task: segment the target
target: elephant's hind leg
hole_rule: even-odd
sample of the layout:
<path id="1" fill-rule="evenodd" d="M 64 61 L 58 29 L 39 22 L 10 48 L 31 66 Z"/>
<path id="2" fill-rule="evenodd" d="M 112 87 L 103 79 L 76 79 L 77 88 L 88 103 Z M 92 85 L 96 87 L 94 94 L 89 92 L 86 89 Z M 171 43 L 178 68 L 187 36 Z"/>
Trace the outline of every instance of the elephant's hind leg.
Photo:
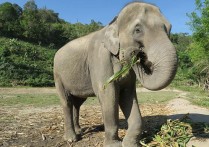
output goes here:
<path id="1" fill-rule="evenodd" d="M 55 80 L 55 85 L 58 92 L 58 94 L 60 98 L 63 109 L 64 117 L 64 125 L 65 123 L 64 129 L 65 133 L 64 135 L 64 139 L 70 142 L 73 142 L 78 141 L 78 137 L 75 132 L 73 117 L 73 99 L 72 95 L 71 95 L 65 90 L 63 85 L 61 81 L 62 80 L 56 79 Z"/>
<path id="2" fill-rule="evenodd" d="M 75 131 L 77 135 L 82 135 L 82 131 L 81 128 L 79 124 L 79 117 L 80 107 L 86 100 L 86 98 L 82 98 L 73 96 L 73 118 Z"/>

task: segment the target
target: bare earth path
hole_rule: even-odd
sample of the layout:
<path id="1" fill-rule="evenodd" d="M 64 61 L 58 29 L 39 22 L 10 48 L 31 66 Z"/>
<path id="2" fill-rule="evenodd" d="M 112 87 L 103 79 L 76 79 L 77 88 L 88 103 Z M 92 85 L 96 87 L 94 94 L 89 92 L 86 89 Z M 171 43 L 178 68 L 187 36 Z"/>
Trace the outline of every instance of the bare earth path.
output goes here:
<path id="1" fill-rule="evenodd" d="M 34 107 L 28 106 L 22 107 L 14 106 L 16 107 L 6 106 L 0 107 L 0 147 L 36 147 L 43 146 L 49 147 L 53 146 L 58 147 L 72 146 L 79 147 L 98 147 L 102 146 L 104 134 L 104 128 L 102 122 L 102 118 L 100 108 L 100 106 L 96 105 L 83 105 L 81 109 L 81 116 L 80 121 L 84 132 L 82 136 L 82 140 L 74 144 L 70 144 L 62 140 L 63 130 L 63 115 L 61 107 L 62 106 L 56 105 L 55 106 L 41 107 Z M 190 117 L 195 121 L 204 121 L 209 123 L 209 110 L 196 106 L 192 105 L 191 103 L 184 99 L 185 92 L 179 91 L 175 91 L 179 93 L 179 97 L 170 101 L 166 104 L 146 104 L 140 105 L 141 110 L 146 131 L 149 131 L 161 124 L 168 118 L 175 119 L 180 117 L 185 114 L 190 113 L 189 117 Z M 0 93 L 9 94 L 29 94 L 46 93 L 53 94 L 57 91 L 53 88 L 0 88 Z M 190 147 L 194 145 L 197 147 L 209 147 L 209 138 L 199 140 L 201 139 L 194 137 L 187 146 Z M 122 114 L 120 112 L 120 117 L 119 136 L 122 137 L 125 135 L 125 129 L 127 125 Z M 147 92 L 147 90 L 143 89 L 137 89 L 137 92 Z M 168 91 L 170 89 L 165 89 Z"/>

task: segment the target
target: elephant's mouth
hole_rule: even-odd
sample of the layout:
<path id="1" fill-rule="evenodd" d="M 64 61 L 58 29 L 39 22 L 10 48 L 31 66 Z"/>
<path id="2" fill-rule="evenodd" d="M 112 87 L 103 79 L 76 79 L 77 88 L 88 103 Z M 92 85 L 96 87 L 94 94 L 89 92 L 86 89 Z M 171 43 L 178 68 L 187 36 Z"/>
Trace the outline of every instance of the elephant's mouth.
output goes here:
<path id="1" fill-rule="evenodd" d="M 140 48 L 140 50 L 138 54 L 137 55 L 138 60 L 140 60 L 139 65 L 137 67 L 142 69 L 139 70 L 144 70 L 142 71 L 148 75 L 151 75 L 153 73 L 154 69 L 153 63 L 152 62 L 148 60 L 147 54 L 142 50 L 145 48 Z"/>
<path id="2" fill-rule="evenodd" d="M 148 56 L 147 55 L 144 51 L 144 47 L 140 47 L 138 50 L 138 52 L 137 52 L 133 52 L 133 56 L 134 54 L 135 53 L 135 57 L 136 55 L 138 61 L 141 61 L 139 62 L 132 67 L 139 81 L 140 80 L 141 82 L 141 76 L 144 74 L 148 75 L 152 75 L 152 74 L 154 70 L 154 66 L 152 62 L 148 60 Z"/>
<path id="3" fill-rule="evenodd" d="M 135 56 L 139 62 L 138 61 L 136 65 L 137 67 L 139 66 L 145 73 L 149 75 L 152 74 L 153 70 L 153 64 L 152 62 L 148 60 L 148 56 L 147 55 L 144 51 L 145 48 L 142 45 L 141 47 L 137 48 L 139 47 L 130 47 L 123 51 L 121 53 L 120 57 L 119 57 L 122 63 L 124 62 L 125 63 L 130 62 L 133 57 Z"/>
<path id="4" fill-rule="evenodd" d="M 145 47 L 141 46 L 142 47 L 130 47 L 125 50 L 121 51 L 120 59 L 122 63 L 126 63 L 131 61 L 134 58 L 132 57 L 136 57 L 139 62 L 135 62 L 137 63 L 132 67 L 134 70 L 137 76 L 138 80 L 140 80 L 139 77 L 140 76 L 142 76 L 144 74 L 148 75 L 152 75 L 153 71 L 154 71 L 154 67 L 153 63 L 149 60 L 148 61 L 148 57 L 147 55 L 144 51 Z"/>

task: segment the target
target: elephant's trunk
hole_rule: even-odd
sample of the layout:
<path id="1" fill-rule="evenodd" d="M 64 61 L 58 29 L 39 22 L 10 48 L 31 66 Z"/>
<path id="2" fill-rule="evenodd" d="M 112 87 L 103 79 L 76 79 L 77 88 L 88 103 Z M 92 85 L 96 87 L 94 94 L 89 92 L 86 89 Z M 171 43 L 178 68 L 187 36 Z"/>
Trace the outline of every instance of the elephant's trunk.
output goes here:
<path id="1" fill-rule="evenodd" d="M 150 90 L 159 90 L 164 88 L 170 84 L 174 77 L 176 73 L 177 67 L 177 59 L 176 50 L 172 44 L 167 36 L 163 37 L 165 38 L 157 39 L 151 44 L 147 47 L 145 45 L 145 48 L 143 52 L 139 53 L 139 57 L 141 58 L 141 61 L 139 65 L 133 67 L 134 70 L 136 74 L 142 85 L 146 88 Z"/>

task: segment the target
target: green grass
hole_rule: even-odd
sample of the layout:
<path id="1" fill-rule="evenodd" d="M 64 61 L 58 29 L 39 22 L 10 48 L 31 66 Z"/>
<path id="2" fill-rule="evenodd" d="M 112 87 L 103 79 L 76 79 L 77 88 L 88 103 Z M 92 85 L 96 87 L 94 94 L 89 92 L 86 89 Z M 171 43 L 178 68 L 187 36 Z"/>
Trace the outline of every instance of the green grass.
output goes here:
<path id="1" fill-rule="evenodd" d="M 193 103 L 194 104 L 202 107 L 209 108 L 209 92 L 199 91 L 195 90 L 197 91 L 193 91 L 188 94 L 187 95 L 187 99 Z"/>
<path id="2" fill-rule="evenodd" d="M 184 97 L 191 102 L 195 105 L 196 105 L 207 108 L 209 109 L 209 91 L 205 91 L 200 87 L 197 85 L 189 86 L 183 85 L 185 84 L 179 85 L 181 84 L 176 85 L 172 84 L 174 85 L 171 85 L 171 87 L 177 89 L 187 92 L 187 95 Z"/>
<path id="3" fill-rule="evenodd" d="M 203 90 L 202 89 L 196 85 L 190 86 L 186 86 L 185 84 L 181 84 L 177 85 L 171 84 L 170 87 L 176 89 L 178 89 L 184 91 L 191 92 L 195 91 L 199 92 Z"/>
<path id="4" fill-rule="evenodd" d="M 177 97 L 180 94 L 177 92 L 172 92 L 164 91 L 160 91 L 158 92 L 141 92 L 137 93 L 138 102 L 141 104 L 145 104 L 147 103 L 151 104 L 164 103 L 168 102 L 168 101 L 173 99 Z M 97 97 L 90 97 L 90 99 L 89 97 L 85 103 L 87 105 L 99 105 L 99 101 Z"/>
<path id="5" fill-rule="evenodd" d="M 53 105 L 59 105 L 60 103 L 58 96 L 55 94 L 1 94 L 0 97 L 0 106 L 15 106 L 13 105 L 22 106 L 26 106 L 28 105 L 37 107 L 41 107 Z M 138 97 L 139 103 L 161 103 L 166 102 L 176 97 L 179 94 L 176 92 L 140 92 L 139 94 L 138 92 Z M 99 105 L 99 102 L 97 97 L 89 97 L 85 103 L 87 105 Z"/>
<path id="6" fill-rule="evenodd" d="M 27 106 L 42 107 L 54 105 L 60 105 L 60 100 L 57 94 L 0 94 L 0 107 L 3 106 L 19 106 L 19 107 L 23 106 Z M 99 101 L 97 97 L 91 97 L 87 99 L 87 101 L 83 104 L 88 105 L 99 105 Z"/>
<path id="7" fill-rule="evenodd" d="M 37 107 L 41 107 L 53 105 L 59 105 L 60 101 L 57 95 L 58 94 L 0 94 L 0 106 L 12 106 L 16 105 L 19 106 L 25 106 L 29 105 Z M 152 104 L 165 103 L 175 98 L 180 94 L 179 92 L 171 91 L 157 91 L 155 92 L 141 92 L 137 93 L 138 101 L 141 104 L 147 104 L 145 103 Z M 209 108 L 209 92 L 202 91 L 198 89 L 193 88 L 190 88 L 188 93 L 185 98 L 193 103 L 193 104 L 208 108 Z M 89 97 L 85 103 L 85 105 L 99 105 L 99 102 L 97 97 Z"/>
<path id="8" fill-rule="evenodd" d="M 141 104 L 145 104 L 147 103 L 151 104 L 164 103 L 168 102 L 168 101 L 173 99 L 177 97 L 179 93 L 177 92 L 160 91 L 158 92 L 141 92 L 137 93 L 138 102 Z M 97 97 L 90 97 L 90 99 L 89 97 L 85 103 L 87 105 L 99 105 L 99 101 Z"/>
<path id="9" fill-rule="evenodd" d="M 160 103 L 164 103 L 172 99 L 176 98 L 179 94 L 178 92 L 163 91 L 159 91 L 157 92 L 143 92 L 137 93 L 137 95 L 139 103 L 144 104 L 144 103 L 147 104 L 145 103 L 153 104 Z"/>
<path id="10" fill-rule="evenodd" d="M 180 87 L 180 85 L 175 88 L 181 90 L 182 90 L 186 92 L 187 92 L 187 94 L 185 98 L 191 102 L 195 105 L 201 106 L 202 107 L 209 108 L 209 91 L 205 91 L 201 88 L 196 85 L 194 86 L 189 86 L 181 85 Z"/>
<path id="11" fill-rule="evenodd" d="M 59 105 L 60 103 L 58 96 L 55 94 L 20 94 L 14 95 L 16 94 L 11 94 L 9 95 L 0 95 L 0 106 L 26 106 L 43 107 L 53 105 Z"/>
<path id="12" fill-rule="evenodd" d="M 89 97 L 85 102 L 84 104 L 87 105 L 99 105 L 99 99 L 96 97 Z"/>
<path id="13" fill-rule="evenodd" d="M 60 105 L 60 101 L 57 95 L 58 94 L 0 94 L 0 106 L 28 106 L 28 105 L 36 107 L 41 107 L 53 105 Z M 148 104 L 162 103 L 166 102 L 176 97 L 179 94 L 176 92 L 170 92 L 163 91 L 159 92 L 141 92 L 137 94 L 138 96 L 139 103 L 143 104 L 150 103 Z M 99 101 L 97 97 L 91 97 L 87 99 L 87 101 L 83 104 L 88 105 L 99 105 Z"/>

